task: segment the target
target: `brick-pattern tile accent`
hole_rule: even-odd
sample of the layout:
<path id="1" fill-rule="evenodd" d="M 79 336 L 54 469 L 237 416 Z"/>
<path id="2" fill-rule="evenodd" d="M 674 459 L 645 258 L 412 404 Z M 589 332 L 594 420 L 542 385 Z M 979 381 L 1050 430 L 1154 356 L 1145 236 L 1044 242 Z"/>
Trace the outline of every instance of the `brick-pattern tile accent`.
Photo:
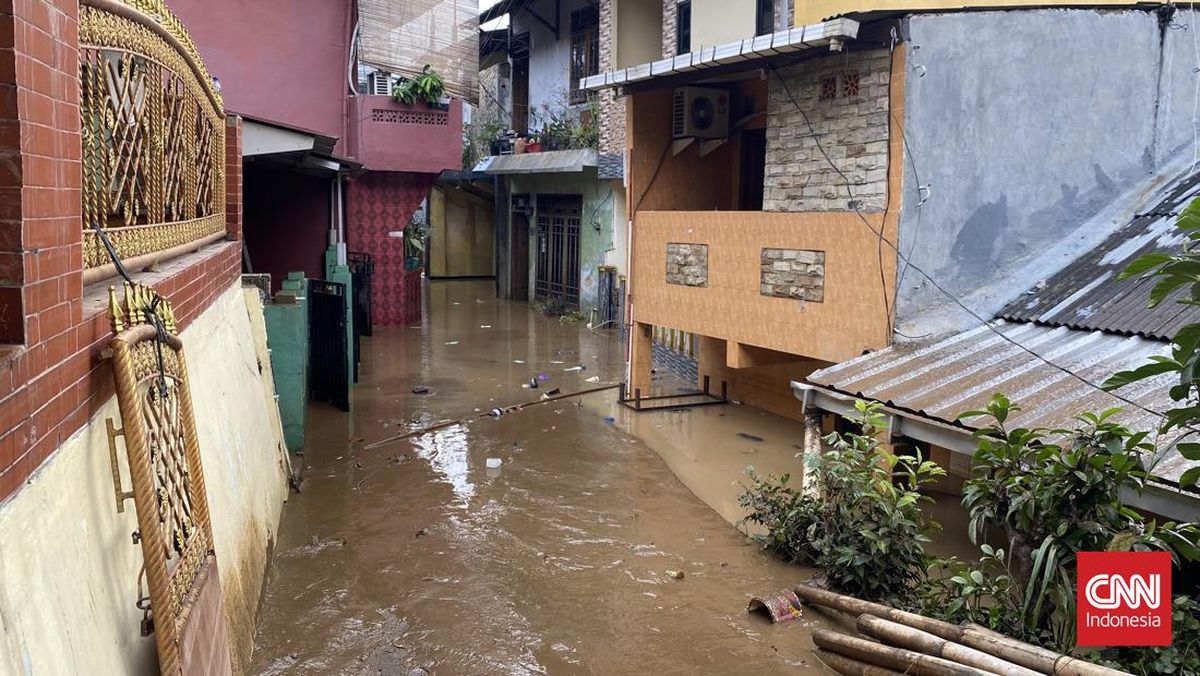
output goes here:
<path id="1" fill-rule="evenodd" d="M 13 494 L 48 457 L 95 414 L 114 393 L 110 365 L 99 355 L 112 336 L 107 314 L 107 285 L 100 284 L 76 291 L 74 304 L 83 310 L 67 331 L 25 349 L 14 349 L 0 360 L 0 502 Z M 135 275 L 136 280 L 150 284 L 173 304 L 181 328 L 185 328 L 225 290 L 238 282 L 241 268 L 241 243 L 224 241 L 162 265 L 158 272 Z"/>
<path id="2" fill-rule="evenodd" d="M 111 369 L 99 354 L 110 338 L 105 284 L 82 288 L 81 188 L 82 184 L 78 68 L 78 0 L 0 0 L 0 162 L 0 342 L 9 343 L 0 347 L 0 502 L 14 494 L 32 473 L 113 396 Z M 225 241 L 162 265 L 157 272 L 137 275 L 173 302 L 181 326 L 186 326 L 224 290 L 237 281 L 241 265 L 241 244 Z M 234 196 L 232 203 L 240 206 L 240 180 L 232 176 L 228 185 Z"/>
<path id="3" fill-rule="evenodd" d="M 663 58 L 677 56 L 676 51 L 678 23 L 678 17 L 677 8 L 678 0 L 663 0 L 662 31 L 662 54 Z"/>
<path id="4" fill-rule="evenodd" d="M 243 216 L 242 191 L 242 148 L 243 127 L 241 118 L 237 116 L 228 116 L 226 123 L 226 161 L 225 165 L 226 175 L 226 216 L 228 232 L 231 239 L 242 240 Z"/>
<path id="5" fill-rule="evenodd" d="M 766 174 L 764 184 L 764 210 L 796 212 L 854 210 L 843 178 L 831 167 L 818 146 L 818 141 L 833 162 L 849 181 L 854 197 L 861 211 L 883 211 L 886 201 L 889 128 L 888 113 L 890 66 L 890 51 L 884 49 L 850 53 L 794 66 L 778 71 L 815 130 L 815 138 L 777 76 L 769 78 Z M 823 99 L 822 92 L 832 82 L 833 98 Z M 857 78 L 855 87 L 849 86 L 851 77 Z"/>
<path id="6" fill-rule="evenodd" d="M 600 143 L 599 152 L 603 154 L 624 156 L 626 139 L 625 134 L 625 100 L 616 98 L 614 89 L 604 89 L 599 94 L 600 120 Z M 613 58 L 613 32 L 612 25 L 614 0 L 600 0 L 599 8 L 600 72 L 611 72 L 615 66 Z"/>
<path id="7" fill-rule="evenodd" d="M 706 287 L 708 283 L 708 244 L 682 243 L 668 243 L 666 261 L 666 280 L 668 284 L 699 287 Z"/>
<path id="8" fill-rule="evenodd" d="M 825 262 L 825 252 L 821 251 L 763 248 L 761 252 L 761 262 L 760 293 L 765 296 L 793 298 L 816 302 L 823 302 L 824 296 Z"/>

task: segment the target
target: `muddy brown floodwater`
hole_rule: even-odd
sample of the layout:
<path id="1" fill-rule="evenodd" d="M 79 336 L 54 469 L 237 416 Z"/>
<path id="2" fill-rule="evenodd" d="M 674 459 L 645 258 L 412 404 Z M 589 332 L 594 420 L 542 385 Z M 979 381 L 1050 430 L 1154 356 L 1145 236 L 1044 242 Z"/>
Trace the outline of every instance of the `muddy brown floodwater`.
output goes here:
<path id="1" fill-rule="evenodd" d="M 736 481 L 746 464 L 786 467 L 792 461 L 795 429 L 775 417 L 757 448 L 738 440 L 727 422 L 684 425 L 679 414 L 639 419 L 614 404 L 613 391 L 535 406 L 494 419 L 477 420 L 368 451 L 362 446 L 391 435 L 533 399 L 556 387 L 566 393 L 620 380 L 623 357 L 619 335 L 538 316 L 523 304 L 492 300 L 492 282 L 441 282 L 430 284 L 423 326 L 382 328 L 364 340 L 361 373 L 350 416 L 319 405 L 311 408 L 303 490 L 286 504 L 259 623 L 252 673 L 272 674 L 456 674 L 792 674 L 824 671 L 811 657 L 810 631 L 826 620 L 811 610 L 798 622 L 776 626 L 744 610 L 749 594 L 787 588 L 811 572 L 783 564 L 762 553 L 734 528 Z M 750 409 L 723 406 L 704 409 L 704 420 L 724 418 L 717 409 L 732 411 L 734 426 L 754 423 Z M 688 466 L 706 458 L 719 472 Z M 485 467 L 489 457 L 501 460 L 498 470 Z M 671 579 L 667 570 L 684 571 L 684 579 Z M 538 390 L 522 386 L 540 377 Z"/>

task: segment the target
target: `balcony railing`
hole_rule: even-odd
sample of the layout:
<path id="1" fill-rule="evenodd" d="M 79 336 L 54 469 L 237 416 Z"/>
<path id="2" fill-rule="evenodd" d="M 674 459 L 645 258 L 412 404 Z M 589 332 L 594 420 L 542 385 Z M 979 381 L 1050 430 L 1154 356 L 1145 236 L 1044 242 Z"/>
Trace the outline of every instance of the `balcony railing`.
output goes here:
<path id="1" fill-rule="evenodd" d="M 225 236 L 225 121 L 222 101 L 186 30 L 161 0 L 83 0 L 79 11 L 79 40 L 83 189 L 82 227 L 84 282 L 98 281 L 116 272 L 97 230 L 102 229 L 128 267 L 137 269 L 193 249 Z"/>
<path id="2" fill-rule="evenodd" d="M 411 105 L 402 104 L 387 96 L 354 96 L 353 136 L 352 155 L 372 170 L 438 173 L 445 169 L 460 169 L 462 162 L 462 100 L 452 99 L 447 110 L 434 109 L 422 103 Z"/>

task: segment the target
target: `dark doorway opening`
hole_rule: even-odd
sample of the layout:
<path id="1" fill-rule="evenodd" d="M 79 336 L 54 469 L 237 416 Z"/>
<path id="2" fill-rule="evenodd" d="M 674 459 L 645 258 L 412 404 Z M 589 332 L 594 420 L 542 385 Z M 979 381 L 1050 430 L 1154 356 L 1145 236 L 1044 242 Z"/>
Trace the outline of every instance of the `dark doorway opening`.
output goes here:
<path id="1" fill-rule="evenodd" d="M 761 211 L 763 205 L 766 153 L 766 129 L 750 129 L 741 132 L 741 160 L 739 210 Z"/>
<path id="2" fill-rule="evenodd" d="M 512 229 L 510 254 L 511 258 L 511 266 L 510 296 L 513 300 L 524 301 L 529 301 L 529 215 L 526 207 L 515 207 L 511 215 L 511 223 Z M 516 195 L 513 199 L 514 204 L 528 205 L 529 201 L 528 195 Z"/>
<path id="3" fill-rule="evenodd" d="M 582 195 L 537 195 L 537 262 L 535 292 L 537 300 L 560 300 L 569 309 L 579 309 L 580 261 L 580 229 L 582 206 Z"/>

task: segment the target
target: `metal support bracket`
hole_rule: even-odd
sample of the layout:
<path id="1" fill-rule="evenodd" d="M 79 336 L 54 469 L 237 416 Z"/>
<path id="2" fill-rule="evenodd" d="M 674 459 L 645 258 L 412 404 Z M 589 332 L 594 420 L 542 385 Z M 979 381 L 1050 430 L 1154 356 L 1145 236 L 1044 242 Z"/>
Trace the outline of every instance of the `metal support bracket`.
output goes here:
<path id="1" fill-rule="evenodd" d="M 121 480 L 116 439 L 119 436 L 123 436 L 123 428 L 116 428 L 111 417 L 106 419 L 106 429 L 107 433 L 116 507 L 118 513 L 124 513 L 124 502 L 134 497 L 133 491 L 124 491 Z"/>

